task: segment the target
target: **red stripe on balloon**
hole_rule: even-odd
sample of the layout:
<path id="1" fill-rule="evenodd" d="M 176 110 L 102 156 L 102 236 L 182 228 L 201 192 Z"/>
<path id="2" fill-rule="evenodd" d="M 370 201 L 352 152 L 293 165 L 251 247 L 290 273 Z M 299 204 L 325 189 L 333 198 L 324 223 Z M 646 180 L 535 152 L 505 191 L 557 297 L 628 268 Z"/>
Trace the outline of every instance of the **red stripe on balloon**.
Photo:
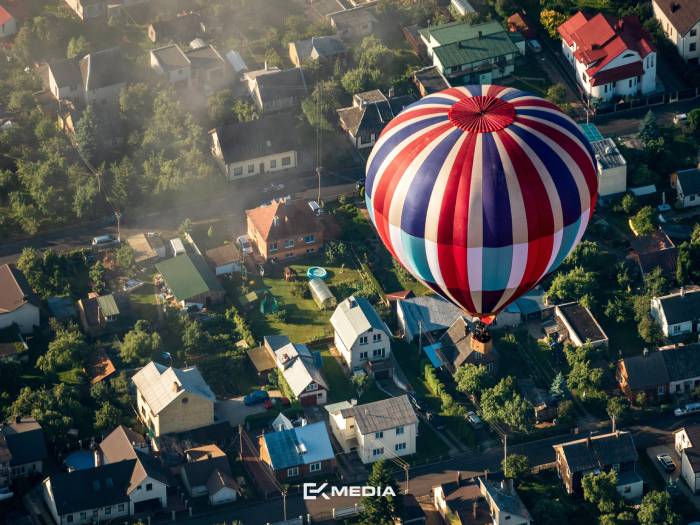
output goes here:
<path id="1" fill-rule="evenodd" d="M 394 128 L 410 120 L 421 117 L 433 115 L 437 116 L 444 113 L 446 116 L 451 106 L 445 106 L 438 108 L 422 108 L 418 107 L 414 109 L 410 109 L 401 113 L 396 117 L 390 121 L 388 125 L 384 128 L 380 134 L 380 137 L 384 135 Z"/>

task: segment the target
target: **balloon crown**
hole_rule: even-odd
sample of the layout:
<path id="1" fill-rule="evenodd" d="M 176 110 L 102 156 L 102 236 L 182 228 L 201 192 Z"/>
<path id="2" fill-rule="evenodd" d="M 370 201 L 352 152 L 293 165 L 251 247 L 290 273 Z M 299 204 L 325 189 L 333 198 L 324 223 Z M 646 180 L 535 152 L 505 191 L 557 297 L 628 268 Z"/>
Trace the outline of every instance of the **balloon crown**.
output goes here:
<path id="1" fill-rule="evenodd" d="M 459 101 L 452 105 L 448 113 L 448 117 L 453 124 L 464 131 L 479 133 L 499 131 L 512 124 L 516 116 L 515 107 L 509 102 L 495 96 L 474 96 Z"/>

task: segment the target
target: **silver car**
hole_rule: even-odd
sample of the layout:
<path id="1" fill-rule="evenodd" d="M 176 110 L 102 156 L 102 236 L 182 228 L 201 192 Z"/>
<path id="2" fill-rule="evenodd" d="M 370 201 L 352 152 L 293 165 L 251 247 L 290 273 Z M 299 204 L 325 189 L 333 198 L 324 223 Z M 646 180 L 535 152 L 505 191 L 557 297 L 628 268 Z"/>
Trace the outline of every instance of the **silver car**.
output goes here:
<path id="1" fill-rule="evenodd" d="M 241 249 L 244 254 L 249 254 L 253 252 L 252 245 L 248 236 L 246 235 L 242 235 L 237 238 L 237 243 Z"/>

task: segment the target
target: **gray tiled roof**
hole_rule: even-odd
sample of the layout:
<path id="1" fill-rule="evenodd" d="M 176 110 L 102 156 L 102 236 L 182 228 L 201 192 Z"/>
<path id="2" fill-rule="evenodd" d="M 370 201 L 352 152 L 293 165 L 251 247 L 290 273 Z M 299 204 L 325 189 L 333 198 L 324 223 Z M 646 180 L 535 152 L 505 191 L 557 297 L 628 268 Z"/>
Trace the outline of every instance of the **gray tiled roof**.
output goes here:
<path id="1" fill-rule="evenodd" d="M 354 417 L 356 426 L 362 435 L 366 435 L 375 432 L 387 430 L 398 427 L 417 423 L 418 419 L 406 395 L 403 396 L 386 399 L 362 405 L 355 406 L 341 410 L 341 414 L 343 418 Z"/>
<path id="2" fill-rule="evenodd" d="M 682 294 L 678 293 L 660 297 L 659 301 L 663 310 L 667 323 L 672 325 L 688 321 L 700 317 L 700 290 L 694 291 L 687 291 Z"/>
<path id="3" fill-rule="evenodd" d="M 561 449 L 571 472 L 573 473 L 591 470 L 597 468 L 603 468 L 622 463 L 636 461 L 638 456 L 631 433 L 625 432 L 617 432 L 604 435 L 594 436 L 556 445 L 554 449 Z"/>
<path id="4" fill-rule="evenodd" d="M 343 343 L 349 348 L 351 347 L 360 335 L 372 329 L 384 332 L 387 336 L 391 335 L 388 329 L 375 310 L 366 298 L 350 296 L 339 304 L 331 317 L 331 323 L 334 329 L 338 334 Z"/>

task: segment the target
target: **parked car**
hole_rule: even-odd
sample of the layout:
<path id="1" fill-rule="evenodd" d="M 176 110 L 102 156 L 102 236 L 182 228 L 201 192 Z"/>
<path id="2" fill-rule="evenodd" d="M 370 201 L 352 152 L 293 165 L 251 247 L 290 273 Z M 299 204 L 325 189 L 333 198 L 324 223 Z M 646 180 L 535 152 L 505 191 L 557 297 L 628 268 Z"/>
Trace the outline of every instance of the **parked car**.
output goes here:
<path id="1" fill-rule="evenodd" d="M 119 244 L 119 239 L 113 235 L 102 235 L 92 238 L 92 244 L 93 248 L 105 248 L 113 246 Z"/>
<path id="2" fill-rule="evenodd" d="M 467 421 L 471 424 L 473 428 L 478 429 L 479 429 L 483 427 L 483 422 L 479 416 L 473 411 L 468 411 L 466 417 Z"/>
<path id="3" fill-rule="evenodd" d="M 284 188 L 284 184 L 278 183 L 280 184 L 271 183 L 271 184 L 263 188 L 263 192 L 266 193 L 273 191 L 282 191 Z"/>
<path id="4" fill-rule="evenodd" d="M 244 404 L 247 406 L 252 406 L 263 402 L 269 399 L 269 395 L 267 391 L 261 390 L 255 390 L 244 397 Z"/>
<path id="5" fill-rule="evenodd" d="M 680 417 L 691 414 L 700 412 L 700 403 L 690 403 L 682 407 L 677 408 L 673 411 L 675 416 Z"/>
<path id="6" fill-rule="evenodd" d="M 677 125 L 686 123 L 688 116 L 686 113 L 682 113 L 674 115 L 673 119 L 673 123 Z"/>
<path id="7" fill-rule="evenodd" d="M 248 236 L 246 235 L 242 235 L 237 238 L 237 243 L 241 249 L 244 254 L 248 254 L 252 253 L 253 249 L 252 250 L 252 245 Z"/>
<path id="8" fill-rule="evenodd" d="M 533 39 L 527 42 L 528 46 L 532 49 L 532 51 L 536 53 L 540 53 L 542 50 L 542 46 L 537 40 Z"/>
<path id="9" fill-rule="evenodd" d="M 662 467 L 664 471 L 670 473 L 675 471 L 675 465 L 670 455 L 666 453 L 656 455 L 657 460 Z"/>

